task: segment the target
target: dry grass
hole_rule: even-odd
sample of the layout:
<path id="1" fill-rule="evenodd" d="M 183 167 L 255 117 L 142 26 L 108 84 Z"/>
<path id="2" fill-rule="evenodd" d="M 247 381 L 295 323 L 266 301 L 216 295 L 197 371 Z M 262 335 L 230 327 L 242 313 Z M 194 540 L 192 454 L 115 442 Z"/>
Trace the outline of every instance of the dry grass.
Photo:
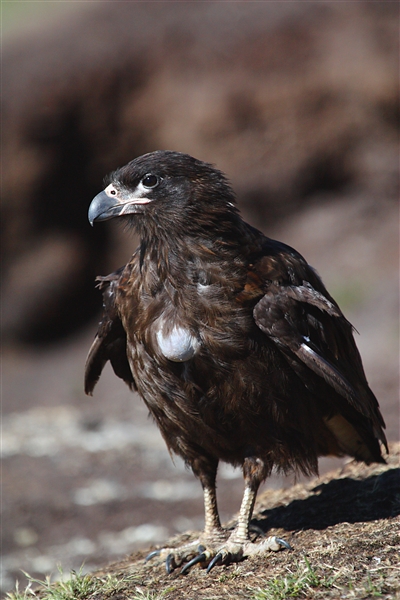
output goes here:
<path id="1" fill-rule="evenodd" d="M 26 590 L 9 595 L 9 600 L 27 600 L 35 597 L 44 600 L 165 600 L 225 600 L 230 598 L 248 600 L 283 600 L 287 598 L 333 599 L 400 598 L 400 517 L 400 444 L 394 444 L 387 465 L 365 465 L 350 463 L 343 470 L 333 472 L 320 479 L 297 485 L 289 490 L 268 491 L 259 498 L 253 521 L 263 530 L 284 537 L 294 548 L 293 552 L 284 551 L 247 559 L 238 564 L 216 568 L 208 575 L 203 569 L 196 567 L 185 577 L 177 572 L 167 576 L 163 565 L 154 561 L 144 564 L 143 559 L 148 549 L 91 575 L 73 574 L 69 580 L 53 583 L 32 581 Z M 196 534 L 191 533 L 169 540 L 167 545 L 178 545 Z"/>

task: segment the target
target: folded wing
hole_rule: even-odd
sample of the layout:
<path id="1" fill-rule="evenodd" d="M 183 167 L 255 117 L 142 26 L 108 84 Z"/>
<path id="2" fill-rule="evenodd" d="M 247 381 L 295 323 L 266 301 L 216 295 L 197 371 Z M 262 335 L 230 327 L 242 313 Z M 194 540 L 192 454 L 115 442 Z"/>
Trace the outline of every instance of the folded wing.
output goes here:
<path id="1" fill-rule="evenodd" d="M 103 291 L 103 303 L 104 313 L 95 338 L 89 351 L 85 367 L 85 393 L 91 396 L 105 365 L 109 360 L 116 375 L 125 381 L 131 389 L 136 389 L 136 385 L 131 372 L 126 352 L 127 337 L 120 318 L 118 312 L 115 301 L 116 290 L 118 286 L 123 268 L 105 277 L 97 277 L 98 287 Z"/>
<path id="2" fill-rule="evenodd" d="M 326 420 L 333 428 L 337 428 L 338 414 L 358 430 L 370 448 L 357 452 L 362 459 L 376 460 L 380 456 L 377 440 L 386 445 L 386 439 L 383 431 L 384 423 L 378 408 L 378 403 L 367 382 L 358 350 L 353 337 L 353 329 L 325 288 L 317 274 L 296 252 L 281 246 L 282 255 L 264 257 L 258 267 L 258 275 L 268 282 L 263 296 L 256 305 L 253 312 L 256 324 L 281 351 L 304 385 L 314 393 L 327 408 Z M 349 432 L 346 424 L 345 436 L 349 439 Z M 358 456 L 354 450 L 352 454 Z"/>

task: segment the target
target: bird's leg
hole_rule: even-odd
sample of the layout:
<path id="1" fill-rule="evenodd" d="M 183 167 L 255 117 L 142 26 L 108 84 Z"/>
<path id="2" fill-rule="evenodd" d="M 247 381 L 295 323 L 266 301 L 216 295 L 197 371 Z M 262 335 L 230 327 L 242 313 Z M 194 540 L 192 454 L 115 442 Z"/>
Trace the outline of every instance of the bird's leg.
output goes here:
<path id="1" fill-rule="evenodd" d="M 208 486 L 203 488 L 204 494 L 205 520 L 205 525 L 204 530 L 199 539 L 196 543 L 197 551 L 196 555 L 182 568 L 181 573 L 185 575 L 194 565 L 199 563 L 206 567 L 210 561 L 215 555 L 215 550 L 227 539 L 228 533 L 221 527 L 217 504 L 215 482 L 213 486 Z"/>
<path id="2" fill-rule="evenodd" d="M 205 524 L 204 530 L 201 538 L 204 542 L 211 541 L 222 538 L 224 531 L 221 526 L 217 504 L 216 489 L 216 477 L 218 464 L 218 460 L 204 457 L 198 457 L 192 462 L 191 467 L 195 476 L 199 478 L 203 489 L 204 498 Z"/>
<path id="3" fill-rule="evenodd" d="M 227 564 L 240 561 L 245 556 L 262 553 L 268 550 L 278 551 L 284 547 L 290 549 L 290 545 L 286 542 L 275 536 L 270 537 L 257 544 L 251 542 L 249 535 L 249 527 L 259 486 L 264 479 L 268 470 L 264 462 L 258 458 L 252 457 L 248 457 L 244 459 L 243 470 L 245 482 L 245 488 L 239 513 L 237 525 L 227 540 L 220 548 L 209 563 L 207 570 L 208 573 L 216 564 Z"/>
<path id="4" fill-rule="evenodd" d="M 216 491 L 216 487 L 204 487 L 203 490 L 204 498 L 205 520 L 205 525 L 203 534 L 205 538 L 212 538 L 216 536 L 218 537 L 218 534 L 223 531 L 221 525 L 217 506 Z"/>
<path id="5" fill-rule="evenodd" d="M 155 551 L 149 555 L 147 559 L 158 556 L 166 560 L 166 568 L 168 573 L 185 563 L 180 573 L 186 574 L 194 565 L 208 566 L 207 573 L 217 564 L 228 564 L 242 560 L 245 556 L 264 552 L 268 550 L 278 550 L 283 547 L 290 548 L 288 543 L 275 536 L 268 538 L 259 544 L 252 543 L 249 537 L 249 526 L 259 486 L 269 469 L 259 458 L 249 457 L 244 460 L 243 469 L 245 484 L 245 488 L 238 519 L 237 525 L 230 535 L 221 527 L 216 498 L 216 480 L 217 462 L 201 457 L 192 463 L 192 469 L 199 478 L 203 486 L 205 513 L 205 528 L 198 540 L 177 548 L 165 548 Z"/>
<path id="6" fill-rule="evenodd" d="M 265 478 L 269 470 L 267 465 L 261 459 L 251 456 L 244 458 L 243 467 L 243 473 L 245 484 L 245 488 L 241 504 L 237 524 L 230 537 L 231 541 L 237 542 L 242 544 L 250 541 L 249 534 L 249 527 L 258 490 L 261 483 Z"/>
<path id="7" fill-rule="evenodd" d="M 205 524 L 204 531 L 196 541 L 184 545 L 177 548 L 165 548 L 152 552 L 147 556 L 146 561 L 156 556 L 165 559 L 167 572 L 170 573 L 185 562 L 187 562 L 182 572 L 189 570 L 195 564 L 204 562 L 206 566 L 215 553 L 209 549 L 218 547 L 227 537 L 227 533 L 221 526 L 217 505 L 216 490 L 216 477 L 218 461 L 207 457 L 198 456 L 191 464 L 192 469 L 195 475 L 199 478 L 203 488 L 204 497 L 205 519 Z"/>
<path id="8" fill-rule="evenodd" d="M 246 485 L 243 496 L 239 513 L 237 525 L 231 535 L 230 539 L 243 543 L 249 541 L 249 525 L 253 511 L 257 493 L 259 485 L 256 489 L 247 485 Z"/>

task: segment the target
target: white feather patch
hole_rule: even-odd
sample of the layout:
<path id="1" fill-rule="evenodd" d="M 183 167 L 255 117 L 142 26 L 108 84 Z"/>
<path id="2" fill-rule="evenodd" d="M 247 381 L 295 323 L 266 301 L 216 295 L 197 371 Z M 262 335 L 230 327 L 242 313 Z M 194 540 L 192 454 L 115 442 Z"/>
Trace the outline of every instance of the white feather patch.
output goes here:
<path id="1" fill-rule="evenodd" d="M 163 355 L 169 360 L 176 362 L 184 362 L 192 358 L 195 354 L 199 346 L 198 340 L 187 330 L 181 327 L 175 325 L 169 333 L 164 333 L 163 327 L 157 330 L 156 337 L 158 345 Z"/>

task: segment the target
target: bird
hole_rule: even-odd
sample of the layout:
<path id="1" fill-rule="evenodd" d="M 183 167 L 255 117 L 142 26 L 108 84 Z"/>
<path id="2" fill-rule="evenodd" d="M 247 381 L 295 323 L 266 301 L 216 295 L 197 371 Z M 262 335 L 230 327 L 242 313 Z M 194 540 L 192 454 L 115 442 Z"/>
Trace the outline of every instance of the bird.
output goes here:
<path id="1" fill-rule="evenodd" d="M 85 392 L 91 395 L 106 363 L 110 361 L 115 373 L 140 395 L 160 430 L 170 453 L 182 457 L 204 489 L 205 527 L 198 540 L 176 548 L 159 548 L 147 557 L 161 556 L 169 573 L 180 567 L 185 574 L 196 564 L 209 570 L 269 551 L 290 548 L 289 542 L 274 535 L 260 541 L 250 540 L 250 523 L 258 489 L 274 469 L 283 473 L 318 474 L 318 457 L 347 455 L 365 463 L 384 462 L 383 447 L 388 451 L 384 430 L 385 426 L 377 400 L 368 384 L 350 324 L 316 272 L 296 250 L 266 236 L 242 219 L 233 190 L 226 176 L 213 165 L 176 151 L 159 150 L 140 156 L 109 175 L 104 188 L 91 202 L 88 214 L 90 224 L 117 218 L 136 231 L 140 243 L 125 266 L 108 276 L 97 278 L 104 300 L 103 316 L 87 359 L 85 371 Z M 215 484 L 220 461 L 243 469 L 244 491 L 236 526 L 229 532 L 221 526 Z"/>

